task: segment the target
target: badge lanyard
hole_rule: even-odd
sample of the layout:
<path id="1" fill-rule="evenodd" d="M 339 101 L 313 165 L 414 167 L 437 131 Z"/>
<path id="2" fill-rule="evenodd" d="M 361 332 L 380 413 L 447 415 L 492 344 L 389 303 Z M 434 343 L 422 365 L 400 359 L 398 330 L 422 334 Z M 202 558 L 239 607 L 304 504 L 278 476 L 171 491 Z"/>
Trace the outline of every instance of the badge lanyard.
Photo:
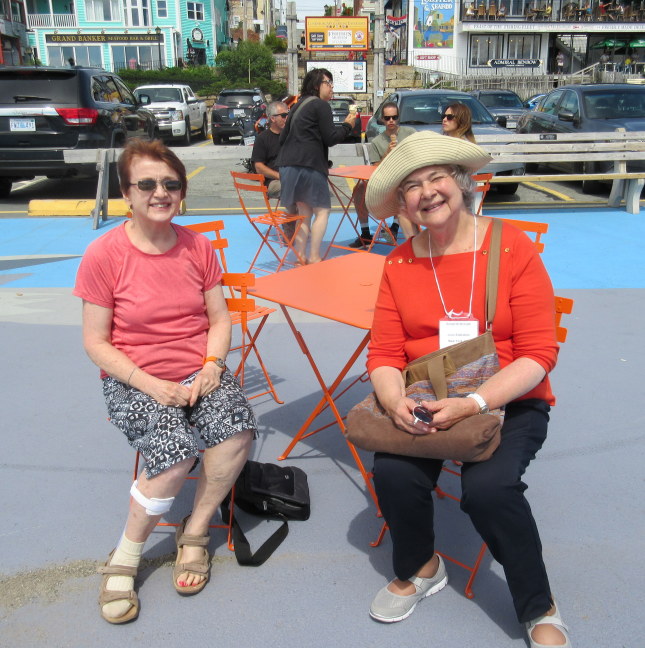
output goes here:
<path id="1" fill-rule="evenodd" d="M 429 256 L 438 292 L 445 315 L 439 322 L 439 328 L 440 348 L 461 342 L 465 340 L 475 338 L 478 334 L 478 320 L 473 317 L 472 310 L 476 269 L 477 245 L 477 223 L 475 215 L 473 215 L 474 225 L 474 239 L 471 287 L 468 312 L 464 317 L 462 312 L 458 317 L 453 310 L 449 312 L 446 307 L 432 255 L 430 233 L 429 236 Z"/>

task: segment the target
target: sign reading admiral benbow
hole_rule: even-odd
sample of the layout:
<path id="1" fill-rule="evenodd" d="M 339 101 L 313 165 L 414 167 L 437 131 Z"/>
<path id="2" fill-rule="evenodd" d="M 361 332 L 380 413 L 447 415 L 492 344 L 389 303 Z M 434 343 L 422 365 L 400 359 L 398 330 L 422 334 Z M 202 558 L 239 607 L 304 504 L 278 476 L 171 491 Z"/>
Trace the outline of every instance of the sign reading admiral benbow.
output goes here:
<path id="1" fill-rule="evenodd" d="M 488 66 L 493 67 L 530 68 L 538 68 L 541 64 L 541 60 L 537 59 L 493 59 L 488 61 Z"/>

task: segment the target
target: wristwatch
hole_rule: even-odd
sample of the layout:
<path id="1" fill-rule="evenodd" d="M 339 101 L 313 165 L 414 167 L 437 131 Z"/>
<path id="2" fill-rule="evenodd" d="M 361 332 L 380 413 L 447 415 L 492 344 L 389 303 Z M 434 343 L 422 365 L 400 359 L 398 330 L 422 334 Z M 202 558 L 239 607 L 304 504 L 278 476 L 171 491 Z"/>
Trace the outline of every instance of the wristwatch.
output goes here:
<path id="1" fill-rule="evenodd" d="M 482 396 L 474 392 L 466 395 L 467 398 L 472 398 L 478 404 L 479 408 L 479 414 L 486 414 L 490 411 L 488 405 Z"/>
<path id="2" fill-rule="evenodd" d="M 223 369 L 227 368 L 224 360 L 218 357 L 212 356 L 210 356 L 205 358 L 203 363 L 204 365 L 209 362 L 214 362 L 219 368 Z"/>

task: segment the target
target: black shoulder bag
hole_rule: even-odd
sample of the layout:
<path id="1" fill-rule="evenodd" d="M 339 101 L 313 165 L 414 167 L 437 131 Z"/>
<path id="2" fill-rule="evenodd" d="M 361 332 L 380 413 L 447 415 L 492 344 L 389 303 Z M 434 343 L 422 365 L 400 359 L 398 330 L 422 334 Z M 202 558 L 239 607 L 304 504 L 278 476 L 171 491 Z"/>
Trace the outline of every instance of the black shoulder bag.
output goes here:
<path id="1" fill-rule="evenodd" d="M 306 473 L 299 468 L 258 462 L 248 460 L 236 481 L 234 503 L 243 511 L 266 518 L 282 520 L 282 524 L 263 544 L 255 553 L 251 552 L 250 545 L 233 512 L 232 524 L 233 528 L 233 536 L 236 558 L 240 565 L 251 566 L 258 566 L 264 563 L 284 540 L 288 534 L 288 519 L 307 520 L 310 515 L 310 497 Z M 225 520 L 229 519 L 230 495 L 222 502 L 222 512 Z"/>

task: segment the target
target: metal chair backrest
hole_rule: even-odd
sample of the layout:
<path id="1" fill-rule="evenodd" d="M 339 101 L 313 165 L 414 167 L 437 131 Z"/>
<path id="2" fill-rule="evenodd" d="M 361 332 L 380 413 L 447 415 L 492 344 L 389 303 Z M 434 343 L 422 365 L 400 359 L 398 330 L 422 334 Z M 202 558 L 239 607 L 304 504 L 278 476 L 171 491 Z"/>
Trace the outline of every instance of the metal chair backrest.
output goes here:
<path id="1" fill-rule="evenodd" d="M 514 226 L 528 234 L 533 234 L 534 236 L 533 241 L 536 248 L 539 253 L 542 253 L 544 249 L 544 244 L 541 240 L 541 235 L 547 233 L 548 229 L 548 223 L 543 223 L 503 218 L 501 220 Z"/>

